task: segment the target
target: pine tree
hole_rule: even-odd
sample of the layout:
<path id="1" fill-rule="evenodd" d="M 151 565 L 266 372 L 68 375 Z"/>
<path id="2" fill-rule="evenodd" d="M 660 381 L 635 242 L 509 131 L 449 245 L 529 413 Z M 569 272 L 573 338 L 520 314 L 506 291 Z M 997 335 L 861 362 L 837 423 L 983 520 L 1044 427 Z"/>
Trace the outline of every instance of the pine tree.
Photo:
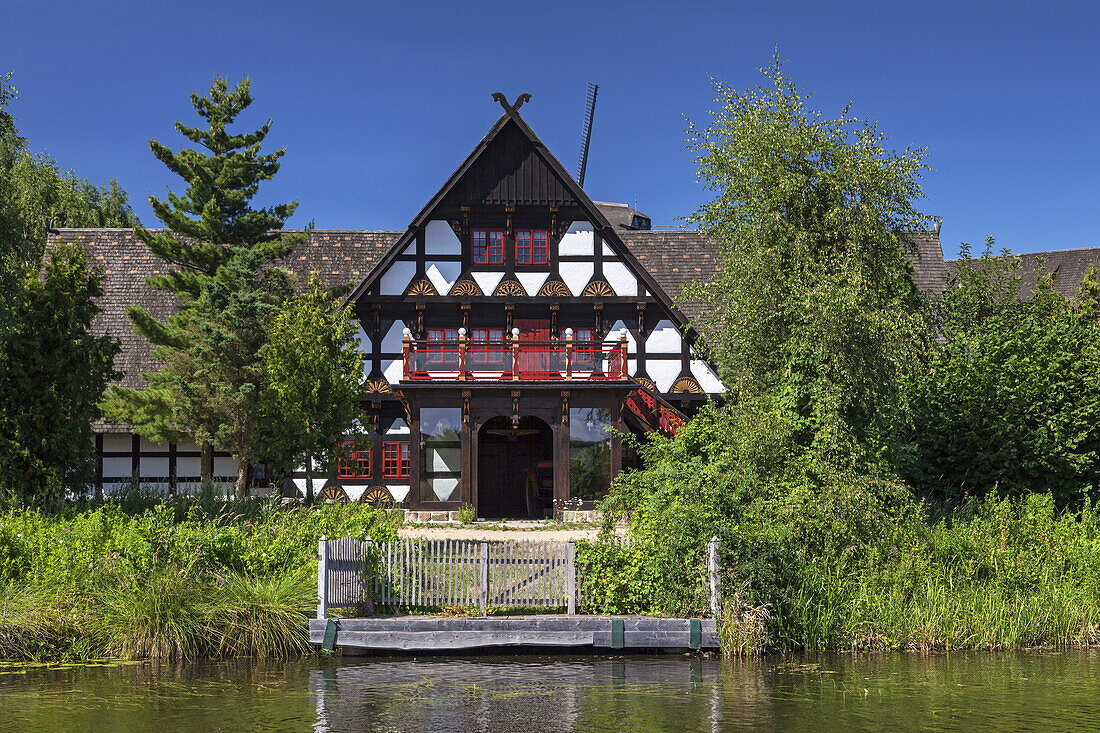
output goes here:
<path id="1" fill-rule="evenodd" d="M 170 264 L 167 273 L 148 278 L 149 287 L 174 293 L 180 310 L 161 323 L 137 304 L 127 310 L 136 332 L 149 340 L 165 368 L 160 374 L 146 374 L 147 389 L 113 389 L 104 404 L 109 414 L 134 425 L 138 432 L 160 442 L 189 438 L 203 446 L 203 483 L 210 484 L 209 454 L 213 447 L 232 452 L 238 459 L 237 496 L 246 495 L 248 462 L 252 459 L 257 410 L 262 387 L 262 362 L 259 352 L 278 306 L 291 294 L 289 272 L 273 265 L 306 237 L 303 233 L 284 234 L 281 230 L 298 205 L 297 201 L 266 208 L 250 206 L 261 182 L 274 178 L 285 149 L 263 154 L 260 150 L 272 121 L 249 133 L 233 134 L 228 129 L 253 101 L 247 76 L 231 91 L 225 79 L 216 76 L 206 97 L 192 92 L 191 104 L 206 126 L 202 128 L 175 123 L 175 129 L 200 149 L 184 148 L 177 153 L 154 138 L 149 144 L 153 154 L 188 185 L 183 195 L 169 193 L 165 202 L 150 195 L 150 206 L 168 229 L 154 232 L 138 225 L 134 233 L 158 257 Z"/>

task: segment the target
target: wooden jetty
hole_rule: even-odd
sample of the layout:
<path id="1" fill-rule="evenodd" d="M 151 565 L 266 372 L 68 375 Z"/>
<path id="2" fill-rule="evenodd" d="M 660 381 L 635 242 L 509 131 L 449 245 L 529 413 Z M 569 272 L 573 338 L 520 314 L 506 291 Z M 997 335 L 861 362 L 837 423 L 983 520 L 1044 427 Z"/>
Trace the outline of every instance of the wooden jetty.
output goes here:
<path id="1" fill-rule="evenodd" d="M 401 540 L 379 544 L 347 538 L 329 541 L 321 537 L 318 548 L 318 613 L 309 624 L 310 641 L 324 648 L 363 652 L 455 651 L 497 647 L 562 648 L 601 650 L 706 650 L 719 648 L 716 620 L 719 608 L 717 538 L 707 548 L 707 578 L 711 614 L 709 618 L 661 618 L 645 616 L 609 616 L 591 612 L 597 608 L 574 542 L 485 541 L 467 542 Z M 395 615 L 329 616 L 332 608 L 392 610 Z M 466 615 L 427 615 L 448 608 L 464 610 Z M 628 540 L 618 539 L 615 544 L 628 547 Z"/>
<path id="2" fill-rule="evenodd" d="M 533 615 L 527 616 L 471 617 L 409 616 L 314 619 L 310 621 L 310 641 L 314 644 L 355 652 L 390 652 L 457 651 L 495 647 L 572 648 L 578 651 L 647 650 L 716 650 L 719 646 L 715 620 L 630 616 L 622 617 L 587 615 Z"/>

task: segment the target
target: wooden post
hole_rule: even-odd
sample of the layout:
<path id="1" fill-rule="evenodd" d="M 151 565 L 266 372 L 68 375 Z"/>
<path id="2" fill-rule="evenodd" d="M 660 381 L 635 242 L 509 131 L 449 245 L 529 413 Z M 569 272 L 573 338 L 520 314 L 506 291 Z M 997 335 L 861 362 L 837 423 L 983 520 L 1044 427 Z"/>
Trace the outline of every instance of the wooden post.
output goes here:
<path id="1" fill-rule="evenodd" d="M 567 545 L 566 570 L 567 615 L 576 615 L 576 584 L 575 561 L 575 551 L 576 545 L 574 539 L 569 539 Z"/>
<path id="2" fill-rule="evenodd" d="M 481 614 L 486 616 L 487 612 L 489 589 L 489 547 L 487 539 L 479 541 L 480 549 L 480 567 L 479 590 L 479 601 Z"/>
<path id="3" fill-rule="evenodd" d="M 718 539 L 716 535 L 707 543 L 708 571 L 708 575 L 710 595 L 710 606 L 713 618 L 717 619 L 720 612 L 719 581 Z"/>
<path id="4" fill-rule="evenodd" d="M 518 327 L 513 327 L 511 331 L 513 362 L 513 380 L 520 380 L 519 369 L 520 364 L 519 353 L 519 336 L 520 332 Z"/>
<path id="5" fill-rule="evenodd" d="M 623 328 L 620 333 L 621 335 L 619 347 L 619 361 L 620 367 L 619 374 L 619 378 L 624 380 L 628 378 L 628 344 L 627 329 Z"/>
<path id="6" fill-rule="evenodd" d="M 566 352 L 566 371 L 565 380 L 572 380 L 573 346 L 573 337 L 574 333 L 572 328 L 568 328 L 565 330 Z"/>
<path id="7" fill-rule="evenodd" d="M 409 363 L 410 355 L 410 350 L 411 330 L 408 328 L 404 328 L 403 331 L 402 341 L 403 361 L 403 380 L 408 380 L 410 377 L 410 367 Z"/>
<path id="8" fill-rule="evenodd" d="M 373 605 L 373 591 L 375 580 L 377 576 L 377 564 L 374 560 L 372 549 L 372 540 L 368 538 L 361 543 L 360 550 L 360 566 L 361 586 L 363 590 L 362 605 L 365 614 L 368 607 Z"/>
<path id="9" fill-rule="evenodd" d="M 465 328 L 458 328 L 458 337 L 459 341 L 458 346 L 458 380 L 466 380 L 466 365 L 467 343 L 467 333 Z"/>
<path id="10" fill-rule="evenodd" d="M 327 618 L 327 562 L 328 557 L 327 542 L 327 538 L 323 536 L 319 539 L 318 546 L 318 598 L 317 619 L 323 619 Z"/>

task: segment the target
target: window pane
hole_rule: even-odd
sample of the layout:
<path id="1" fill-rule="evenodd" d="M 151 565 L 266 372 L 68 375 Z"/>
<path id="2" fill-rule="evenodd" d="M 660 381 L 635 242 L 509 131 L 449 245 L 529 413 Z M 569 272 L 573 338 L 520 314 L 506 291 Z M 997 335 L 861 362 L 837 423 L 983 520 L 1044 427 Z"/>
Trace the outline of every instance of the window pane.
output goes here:
<path id="1" fill-rule="evenodd" d="M 611 419 L 611 410 L 604 408 L 571 408 L 569 429 L 570 439 L 570 496 L 575 499 L 594 500 L 605 496 L 610 485 L 611 469 L 611 441 L 614 425 Z"/>
<path id="2" fill-rule="evenodd" d="M 457 501 L 460 495 L 459 486 L 461 475 L 461 408 L 422 408 L 420 412 L 421 444 L 421 501 Z"/>

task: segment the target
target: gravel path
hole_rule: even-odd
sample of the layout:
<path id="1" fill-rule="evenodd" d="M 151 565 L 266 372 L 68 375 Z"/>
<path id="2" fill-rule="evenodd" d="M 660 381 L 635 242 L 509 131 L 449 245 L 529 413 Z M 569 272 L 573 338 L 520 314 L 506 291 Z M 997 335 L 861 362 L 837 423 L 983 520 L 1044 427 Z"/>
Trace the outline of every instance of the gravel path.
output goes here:
<path id="1" fill-rule="evenodd" d="M 398 529 L 399 537 L 462 540 L 520 540 L 565 541 L 571 539 L 595 539 L 599 532 L 598 528 L 590 526 L 564 527 L 547 523 L 528 522 L 506 522 L 502 523 L 477 523 L 469 525 L 404 525 Z"/>

